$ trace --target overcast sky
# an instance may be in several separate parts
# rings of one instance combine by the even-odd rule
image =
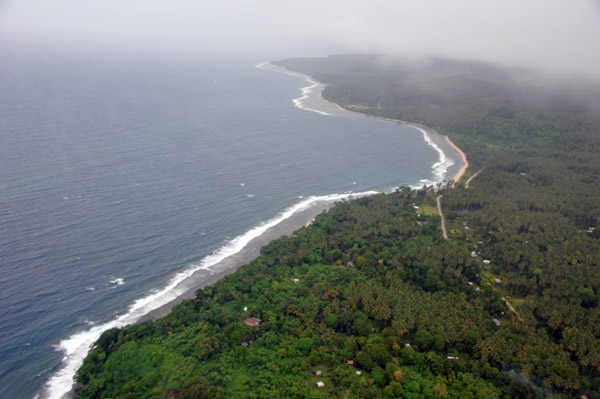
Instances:
[[[600,78],[600,0],[367,0],[304,0],[298,1],[268,0],[0,0],[0,40],[23,46],[28,43],[76,48],[97,49],[104,52],[119,51],[190,56],[201,53],[244,56],[258,59],[276,59],[294,56],[320,56],[332,53],[355,52],[374,52],[395,55],[441,55],[498,61],[509,64],[544,67],[567,72],[580,72]]]

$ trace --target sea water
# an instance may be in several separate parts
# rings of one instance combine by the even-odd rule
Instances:
[[[0,398],[60,397],[70,389],[73,373],[93,341],[104,329],[131,322],[167,301],[171,287],[195,269],[211,267],[218,258],[237,252],[245,242],[316,200],[345,198],[349,192],[359,193],[442,180],[445,170],[439,168],[446,155],[424,140],[424,133],[410,127],[372,119],[315,112],[304,106],[301,89],[311,85],[302,77],[256,67],[255,60],[189,63],[94,59],[72,56],[52,57],[4,52],[0,72]]]

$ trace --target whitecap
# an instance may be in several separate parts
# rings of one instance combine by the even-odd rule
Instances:
[[[115,279],[108,281],[112,284],[119,285],[117,286],[123,285],[125,284],[125,280],[122,278],[115,278]]]

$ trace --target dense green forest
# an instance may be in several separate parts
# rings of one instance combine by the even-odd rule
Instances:
[[[372,56],[338,56],[319,59],[292,59],[278,63],[330,84],[322,95],[350,110],[424,124],[448,135],[466,152],[471,168],[455,188],[411,190],[403,187],[396,192],[340,203],[305,227],[264,247],[259,258],[212,286],[198,291],[195,299],[184,302],[163,319],[105,332],[91,350],[76,376],[81,398],[447,398],[548,398],[577,397],[600,398],[600,156],[600,89],[593,82],[547,81],[531,72],[497,67],[481,63],[438,60],[411,62]],[[450,239],[444,241],[434,201],[441,194]],[[259,326],[244,323],[249,317],[261,319]]]

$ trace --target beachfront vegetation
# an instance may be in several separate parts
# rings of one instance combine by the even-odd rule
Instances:
[[[340,204],[316,218],[313,224],[267,245],[256,260],[212,286],[198,291],[196,299],[184,302],[162,319],[103,333],[76,375],[81,398],[331,398],[516,398],[579,397],[600,398],[600,307],[600,120],[600,91],[590,84],[577,90],[535,82],[526,72],[501,69],[487,65],[440,60],[417,65],[373,57],[343,56],[320,59],[292,59],[281,64],[330,83],[323,95],[345,107],[365,113],[422,123],[450,136],[466,153],[472,166],[456,188],[442,190],[449,240],[443,240],[433,189],[400,190]],[[262,320],[257,327],[244,324],[250,316]],[[466,189],[465,179],[479,172]]]

